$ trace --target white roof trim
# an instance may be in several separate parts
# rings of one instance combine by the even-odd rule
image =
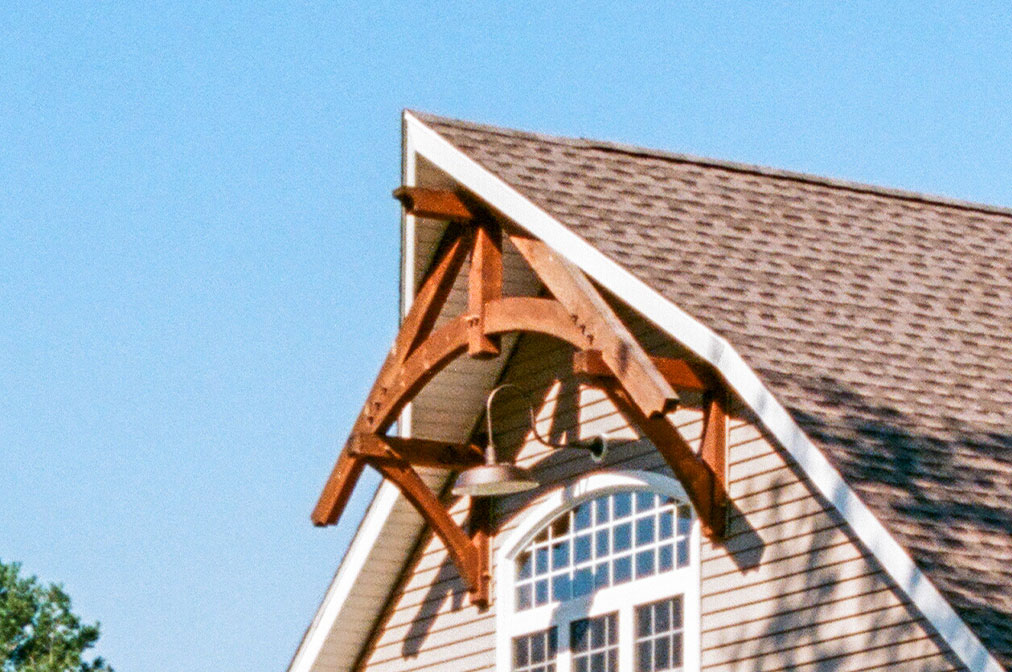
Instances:
[[[327,591],[288,668],[289,672],[310,672],[326,642],[328,635],[341,617],[354,618],[354,614],[344,613],[349,594],[364,567],[371,550],[394,506],[399,496],[397,488],[385,480],[377,490],[369,507]]]
[[[637,278],[469,157],[409,112],[405,112],[405,132],[413,149],[581,269],[624,302],[647,317],[674,338],[715,367],[773,435],[798,463],[822,495],[832,503],[885,570],[918,608],[960,659],[973,672],[1005,672],[1002,668],[932,583],[862,501],[729,343]]]

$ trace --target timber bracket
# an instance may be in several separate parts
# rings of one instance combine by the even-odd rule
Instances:
[[[468,523],[458,523],[443,500],[433,492],[416,469],[462,470],[482,463],[483,449],[471,443],[458,444],[385,435],[405,407],[425,385],[459,355],[488,360],[501,354],[500,335],[515,332],[537,332],[565,341],[575,348],[573,371],[604,390],[628,420],[652,441],[685,488],[709,536],[717,541],[723,535],[726,521],[726,430],[727,398],[714,378],[681,361],[648,356],[584,273],[536,238],[502,224],[474,199],[446,190],[401,187],[394,192],[408,214],[449,222],[433,264],[402,321],[399,332],[318,500],[311,519],[319,527],[337,522],[365,465],[371,466],[396,487],[442,541],[469,591],[472,603],[482,608],[489,603],[491,515],[489,499],[471,497]],[[550,294],[551,298],[503,297],[502,243],[508,238]],[[674,388],[703,391],[706,401],[703,439],[697,455],[668,418],[680,400]],[[467,306],[462,314],[435,327],[460,270],[469,258]]]

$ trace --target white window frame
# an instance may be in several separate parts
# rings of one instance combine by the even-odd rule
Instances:
[[[683,616],[683,669],[689,672],[700,670],[700,523],[694,510],[689,536],[689,565],[664,573],[601,589],[588,596],[526,609],[522,612],[515,612],[515,559],[542,529],[558,516],[588,500],[619,492],[649,490],[691,505],[684,489],[676,479],[649,471],[627,470],[623,471],[602,471],[589,474],[568,485],[545,494],[520,515],[517,527],[504,538],[494,558],[496,607],[496,672],[511,672],[513,638],[556,626],[558,641],[556,672],[572,672],[568,625],[574,620],[618,612],[619,644],[618,661],[620,670],[635,670],[635,607],[682,594]]]

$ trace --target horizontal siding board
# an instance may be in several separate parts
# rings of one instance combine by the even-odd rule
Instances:
[[[805,590],[773,596],[758,602],[724,602],[722,608],[703,615],[703,629],[705,633],[716,632],[728,627],[737,627],[754,622],[764,623],[807,608],[825,607],[833,609],[837,603],[853,600],[848,606],[859,606],[864,610],[871,610],[880,604],[891,604],[899,602],[890,589],[884,586],[880,576],[876,574],[867,574],[836,582],[832,592],[821,593]]]

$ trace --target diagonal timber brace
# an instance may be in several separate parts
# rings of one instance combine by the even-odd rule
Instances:
[[[422,480],[415,468],[465,469],[483,461],[479,446],[385,436],[404,408],[429,381],[457,357],[491,358],[500,355],[500,335],[513,332],[541,333],[569,343],[575,348],[574,369],[602,387],[624,415],[654,443],[687,491],[711,538],[719,538],[724,529],[727,400],[712,378],[677,360],[650,357],[583,273],[540,241],[514,230],[507,231],[510,239],[553,298],[503,297],[502,228],[493,215],[472,200],[444,190],[402,188],[394,192],[410,215],[450,221],[431,270],[417,293],[311,516],[316,526],[336,523],[365,465],[371,466],[398,488],[445,545],[476,605],[488,605],[490,516],[488,499],[472,498],[467,532],[449,513],[447,507]],[[707,408],[701,455],[695,453],[666,416],[678,404],[675,388],[704,392]],[[467,306],[464,313],[434,328],[463,264],[470,258]]]

